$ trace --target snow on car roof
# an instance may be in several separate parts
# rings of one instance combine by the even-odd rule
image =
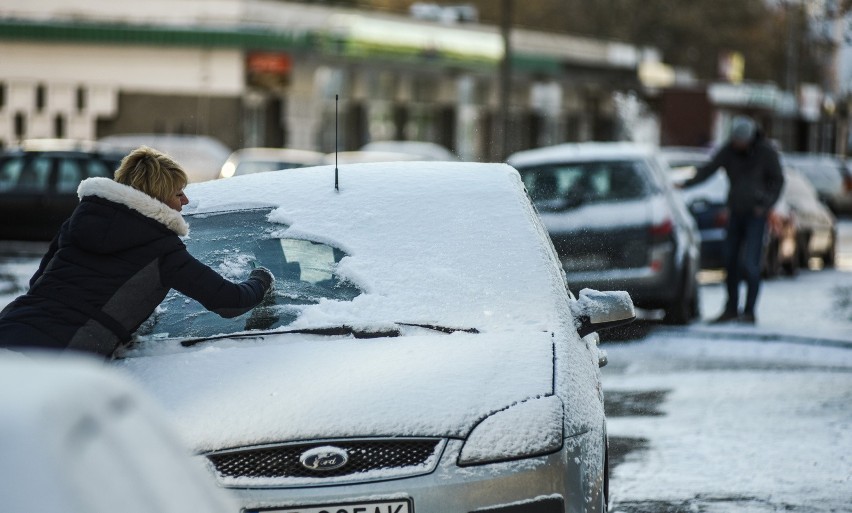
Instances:
[[[340,192],[334,190],[334,168],[330,166],[296,169],[289,172],[239,176],[225,181],[191,184],[186,191],[191,203],[183,210],[187,215],[273,205],[269,220],[287,226],[280,237],[305,239],[335,246],[348,254],[338,265],[337,273],[365,291],[351,301],[326,300],[306,307],[292,328],[350,324],[358,325],[394,322],[415,322],[487,330],[522,329],[551,330],[565,302],[565,290],[559,263],[548,237],[526,196],[517,171],[504,164],[425,162],[400,162],[348,165],[339,169]]]
[[[606,159],[616,159],[627,158],[632,159],[650,157],[655,150],[653,146],[627,142],[590,142],[588,143],[569,143],[518,152],[510,156],[506,161],[511,165],[517,167],[523,167],[555,162],[576,161],[586,161]]]

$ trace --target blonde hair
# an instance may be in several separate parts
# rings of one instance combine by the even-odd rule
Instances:
[[[188,179],[184,170],[168,155],[146,146],[141,146],[124,157],[114,175],[114,180],[119,183],[133,187],[164,203],[178,191],[182,190],[188,184]]]

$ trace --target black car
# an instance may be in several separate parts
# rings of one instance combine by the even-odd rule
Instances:
[[[727,202],[728,180],[723,170],[720,169],[707,181],[687,189],[681,189],[680,194],[697,224],[701,238],[701,266],[704,270],[724,267],[724,243],[728,220]],[[670,168],[670,177],[675,184],[681,185],[696,174],[698,168],[710,161],[712,155],[710,149],[693,147],[663,147],[660,152]]]
[[[601,290],[626,290],[639,308],[664,310],[666,323],[685,324],[699,315],[699,298],[697,274],[700,267],[700,240],[696,225],[678,194],[673,190],[666,165],[654,148],[628,143],[579,143],[519,152],[509,157],[508,162],[518,170],[562,260],[569,286],[576,288],[589,287]]]
[[[52,239],[61,225],[70,215],[78,203],[77,188],[82,180],[89,177],[112,177],[121,160],[122,155],[98,149],[91,145],[66,141],[45,143],[25,143],[21,147],[6,150],[0,154],[0,240],[46,241]]]

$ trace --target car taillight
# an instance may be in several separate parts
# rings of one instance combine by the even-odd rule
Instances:
[[[671,219],[668,218],[657,224],[652,225],[649,229],[649,234],[652,242],[663,242],[669,239],[675,229]]]
[[[714,217],[713,222],[713,226],[718,228],[722,228],[727,226],[729,218],[727,209],[720,209]]]
[[[844,187],[846,192],[848,193],[852,193],[852,175],[845,175],[844,178]]]

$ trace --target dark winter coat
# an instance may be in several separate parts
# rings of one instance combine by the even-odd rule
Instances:
[[[129,342],[131,335],[161,302],[172,288],[198,301],[206,308],[224,317],[233,317],[246,312],[260,303],[269,286],[268,278],[255,275],[239,285],[228,281],[189,254],[180,237],[188,234],[188,227],[179,212],[140,191],[105,178],[91,178],[82,182],[78,190],[81,202],[53,241],[38,270],[31,279],[29,291],[9,304],[0,314],[0,347],[23,346],[78,350],[110,355],[119,344]]]
[[[709,178],[718,168],[723,167],[729,179],[730,186],[727,202],[727,206],[734,215],[766,215],[779,198],[784,181],[783,174],[778,153],[762,135],[758,134],[750,146],[744,150],[738,150],[728,143],[717,152],[710,162],[698,169],[696,176],[684,183],[684,187],[692,186]]]

